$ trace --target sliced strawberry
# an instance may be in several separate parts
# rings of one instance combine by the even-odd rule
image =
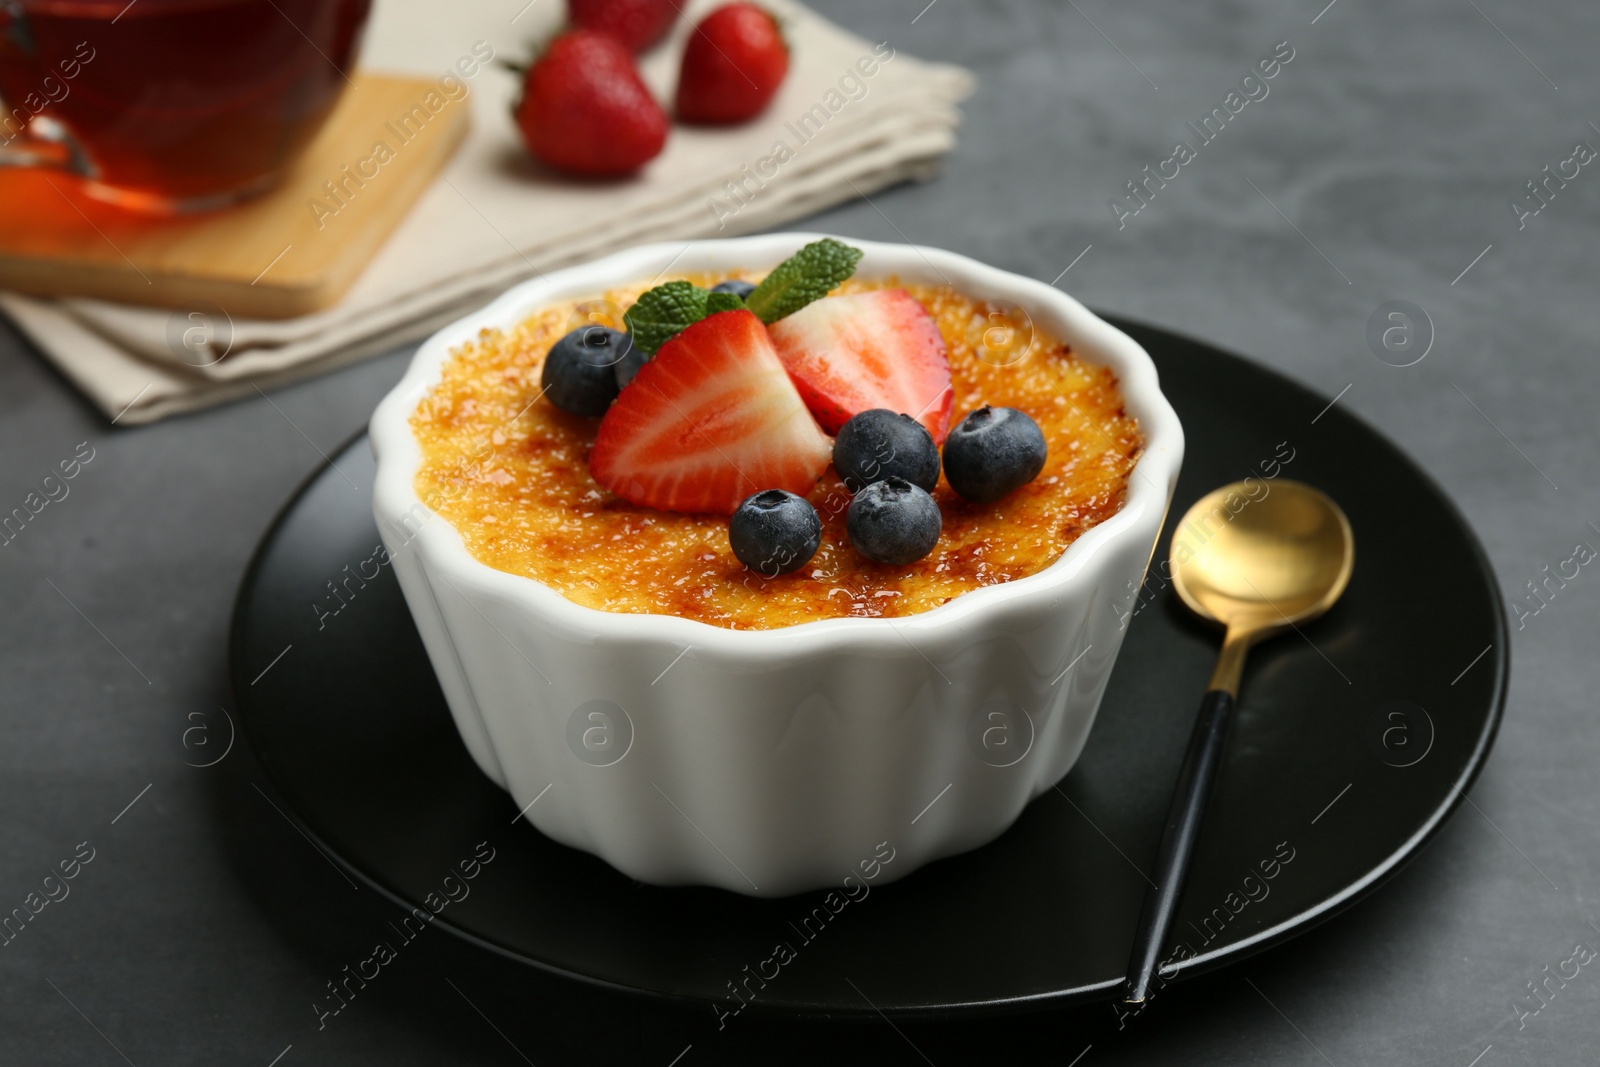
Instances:
[[[777,357],[766,328],[754,314],[742,309],[718,313],[694,323],[663,345],[622,392],[602,420],[588,463],[598,484],[632,502],[668,511],[732,513],[748,495],[775,487],[806,496],[831,462],[831,442],[816,424]]]
[[[850,418],[864,410],[884,408],[916,417],[931,433],[936,443],[944,441],[954,401],[945,344],[935,322],[921,304],[904,290],[894,289],[825,297],[772,324],[769,329],[779,357],[814,416],[828,433],[836,433]]]

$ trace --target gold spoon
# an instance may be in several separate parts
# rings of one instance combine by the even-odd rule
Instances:
[[[1227,632],[1177,781],[1157,859],[1154,885],[1146,895],[1131,955],[1122,1002],[1139,1006],[1146,1001],[1179,900],[1201,824],[1207,797],[1221,759],[1247,652],[1253,644],[1322,615],[1336,602],[1350,581],[1354,552],[1352,527],[1341,509],[1322,492],[1296,481],[1255,481],[1226,485],[1201,498],[1182,519],[1174,533],[1171,558],[1174,585],[1182,601],[1199,616],[1223,625]]]

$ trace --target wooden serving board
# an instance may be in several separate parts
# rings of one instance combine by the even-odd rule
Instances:
[[[130,303],[174,307],[213,302],[238,317],[288,318],[319,310],[339,298],[451,155],[469,128],[470,98],[446,98],[434,80],[359,72],[326,124],[277,189],[231,209],[201,215],[158,218],[132,213],[86,196],[74,178],[44,170],[0,170],[0,288],[47,296],[89,296]],[[439,109],[401,129],[399,122],[430,95]],[[324,183],[343,183],[336,200]],[[380,141],[388,147],[387,160],[374,151]]]

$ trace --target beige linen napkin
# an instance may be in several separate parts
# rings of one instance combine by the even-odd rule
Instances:
[[[634,180],[590,184],[551,176],[529,162],[507,115],[517,92],[517,76],[496,64],[470,82],[474,128],[461,148],[338,305],[291,321],[233,319],[211,307],[174,311],[82,299],[47,300],[0,293],[0,307],[116,423],[135,424],[210,405],[349,363],[425,335],[529,276],[640,243],[736,234],[766,229],[900,181],[928,177],[952,145],[971,77],[959,68],[927,63],[851,35],[790,0],[764,0],[782,20],[792,53],[791,73],[767,113],[748,125],[719,129],[674,126],[666,150]],[[431,0],[379,0],[364,58],[368,65],[419,72],[444,71],[482,40],[503,60],[521,61],[558,25],[565,6],[556,0],[533,0],[533,4],[451,4],[446,27]],[[642,59],[643,75],[661,99],[670,101],[684,38],[716,0],[689,3],[672,39]],[[193,325],[208,342],[197,353],[175,340]]]

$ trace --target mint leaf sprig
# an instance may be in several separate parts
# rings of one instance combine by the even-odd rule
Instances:
[[[824,296],[852,275],[862,255],[862,251],[831,238],[825,238],[807,245],[776,267],[744,301],[744,305],[766,324],[776,322]]]
[[[665,283],[646,291],[624,315],[624,320],[635,347],[652,356],[669,340],[688,326],[712,314],[742,307],[742,302],[735,294],[712,292],[685,281],[678,280]]]
[[[852,275],[863,253],[830,237],[807,245],[773,269],[762,283],[742,302],[735,294],[709,291],[682,280],[670,281],[647,290],[623,316],[634,347],[653,357],[662,345],[691,324],[718,312],[746,308],[768,325],[821,298]]]

